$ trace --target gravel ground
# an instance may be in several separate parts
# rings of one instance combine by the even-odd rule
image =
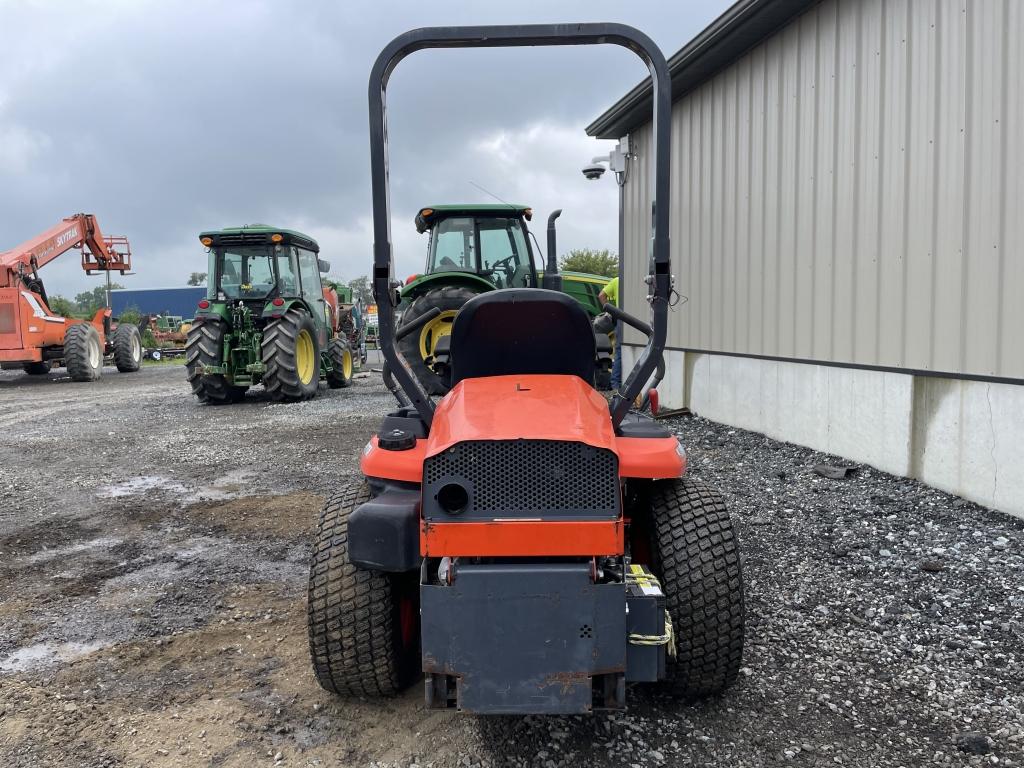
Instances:
[[[577,718],[475,718],[425,711],[418,686],[393,701],[344,701],[322,692],[312,679],[305,642],[304,599],[307,548],[322,496],[355,475],[359,450],[391,402],[375,374],[301,405],[274,405],[254,391],[239,407],[201,407],[189,396],[180,366],[161,365],[130,376],[111,372],[90,386],[0,371],[0,715],[0,763],[6,766],[267,765],[422,766],[809,766],[1024,765],[1024,523],[912,482],[858,466],[844,480],[821,478],[811,468],[837,459],[695,418],[672,420],[689,451],[691,472],[721,488],[733,510],[744,550],[749,643],[739,684],[721,699],[685,707],[638,688],[628,713]]]

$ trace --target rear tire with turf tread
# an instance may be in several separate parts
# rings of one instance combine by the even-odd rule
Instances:
[[[64,360],[69,375],[72,380],[78,382],[93,381],[101,377],[103,361],[103,351],[99,333],[90,323],[83,322],[70,325],[65,332],[64,343]]]
[[[468,301],[480,292],[461,286],[445,286],[427,292],[416,298],[402,317],[403,325],[411,322],[436,307],[443,312],[458,311]],[[429,395],[443,395],[449,391],[449,385],[428,367],[420,352],[420,338],[422,329],[410,334],[398,342],[399,348],[413,372],[423,385]]]
[[[652,497],[654,569],[661,581],[676,640],[677,659],[666,659],[666,678],[661,684],[668,693],[690,702],[721,693],[736,680],[741,666],[744,637],[744,598],[739,546],[725,503],[717,492],[700,482],[688,478],[654,483]]]
[[[419,628],[415,624],[418,613],[414,604],[404,613],[402,601],[418,598],[418,573],[394,574],[358,569],[348,559],[348,520],[352,512],[371,497],[367,482],[360,479],[351,483],[328,500],[321,512],[312,555],[308,591],[308,628],[310,651],[315,674],[321,687],[330,692],[359,697],[392,696],[407,688],[419,670]],[[414,624],[403,627],[403,616]]]
[[[227,325],[219,319],[202,319],[195,322],[188,332],[186,344],[186,374],[193,393],[201,403],[220,405],[239,402],[243,399],[248,387],[232,385],[223,374],[204,375],[199,372],[202,365],[218,366],[222,364],[224,339],[227,334]]]
[[[328,344],[328,355],[333,370],[326,376],[329,387],[334,389],[341,388],[347,388],[351,385],[354,368],[354,358],[346,341],[341,338],[334,338]],[[348,373],[346,376],[346,356]]]
[[[141,335],[137,326],[130,324],[120,324],[113,333],[112,341],[115,365],[120,373],[137,372],[141,366],[142,354],[142,344]]]
[[[51,369],[51,363],[47,361],[40,362],[29,362],[24,364],[23,368],[26,374],[36,376],[47,375]]]
[[[262,345],[262,361],[265,366],[262,381],[269,397],[277,402],[294,402],[312,398],[318,390],[320,377],[320,352],[316,328],[310,316],[304,311],[292,309],[283,316],[269,323],[264,330]],[[307,382],[301,381],[297,356],[298,340],[303,331],[309,334],[313,348],[313,369],[311,379]]]

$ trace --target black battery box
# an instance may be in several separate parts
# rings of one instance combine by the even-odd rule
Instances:
[[[669,644],[675,641],[666,622],[665,597],[658,579],[643,565],[632,564],[627,568],[626,581],[627,629],[628,640],[627,651],[626,680],[632,682],[654,682],[664,678],[666,657]]]

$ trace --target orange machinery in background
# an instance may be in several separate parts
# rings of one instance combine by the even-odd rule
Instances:
[[[120,370],[137,370],[136,349],[141,360],[141,344],[138,340],[138,331],[124,330],[120,344],[110,330],[110,308],[101,308],[90,321],[60,317],[52,311],[38,270],[73,248],[81,251],[81,267],[88,274],[117,271],[123,274],[131,268],[131,250],[127,237],[103,235],[94,215],[79,213],[64,219],[55,226],[10,250],[0,253],[0,364],[20,363],[29,374],[48,373],[51,361],[65,360],[72,378],[80,381],[98,378],[104,354],[119,352],[117,363]]]

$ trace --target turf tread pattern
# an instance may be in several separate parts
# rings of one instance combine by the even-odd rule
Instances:
[[[656,549],[668,611],[673,623],[677,646],[677,658],[667,660],[667,675],[663,685],[671,694],[688,701],[694,701],[720,693],[735,682],[741,666],[744,636],[744,601],[740,551],[727,508],[718,493],[698,481],[685,478],[656,484],[652,499]]]
[[[412,665],[411,652],[401,649],[391,580],[388,574],[356,568],[348,559],[348,520],[351,513],[370,498],[370,488],[363,479],[352,483],[328,500],[321,512],[312,555],[309,578],[307,615],[310,651],[315,674],[320,686],[331,692],[353,696],[374,697],[395,695],[408,684]]]

